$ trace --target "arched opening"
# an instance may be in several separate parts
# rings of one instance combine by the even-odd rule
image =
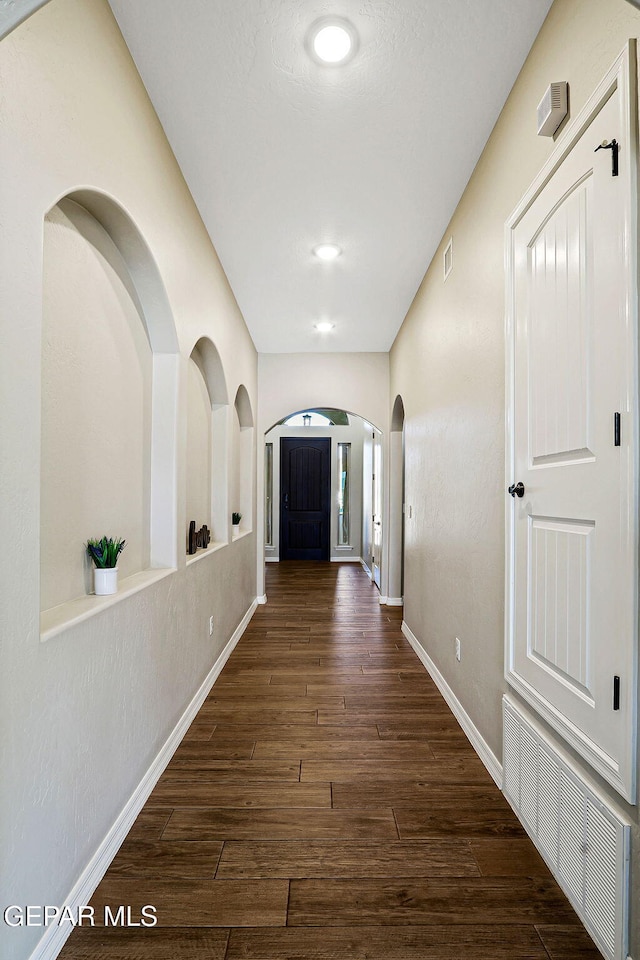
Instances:
[[[402,605],[404,578],[404,433],[405,412],[402,398],[399,394],[395,400],[392,412],[389,445],[389,548],[388,590],[389,594],[387,602],[392,605]]]
[[[167,437],[156,411],[160,405],[166,415],[177,381],[177,341],[166,294],[148,247],[127,215],[110,198],[83,190],[61,199],[45,216],[43,228],[42,428],[41,433],[41,610],[49,610],[91,592],[91,566],[85,552],[86,539],[103,535],[126,538],[126,549],[119,558],[120,581],[150,568],[175,566],[175,443]]]
[[[129,215],[116,201],[104,194],[91,190],[78,190],[69,194],[65,199],[73,202],[86,210],[111,238],[123,261],[138,299],[139,310],[146,326],[152,348],[155,354],[177,354],[179,349],[173,316],[160,273],[146,241]]]
[[[362,562],[379,587],[382,558],[382,434],[376,427],[357,414],[329,407],[316,407],[288,413],[265,432],[264,507],[265,561],[270,562],[286,559],[319,559]],[[377,478],[374,467],[376,461],[379,465]]]
[[[194,521],[198,530],[205,523],[211,530],[211,538],[214,543],[226,543],[228,534],[227,519],[228,505],[227,480],[227,419],[228,395],[222,363],[217,349],[209,338],[203,337],[198,340],[191,353],[188,368],[187,439],[187,476],[186,489],[188,522]]]
[[[254,419],[250,399],[245,386],[241,384],[238,388],[234,404],[234,415],[232,419],[232,465],[230,514],[240,514],[239,531],[235,536],[250,532],[253,528],[253,496],[254,464],[253,460],[254,442]]]

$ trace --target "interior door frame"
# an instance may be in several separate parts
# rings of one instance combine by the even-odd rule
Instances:
[[[564,739],[631,803],[636,803],[636,777],[635,764],[638,717],[638,589],[636,585],[632,615],[636,642],[632,654],[632,673],[628,684],[633,700],[630,711],[632,768],[630,779],[624,781],[606,760],[592,749],[580,732],[558,709],[540,695],[515,671],[513,661],[515,634],[515,507],[513,498],[506,494],[508,485],[517,481],[515,474],[516,453],[514,432],[515,414],[515,343],[516,302],[514,233],[518,224],[602,107],[614,92],[619,91],[621,116],[629,135],[629,159],[625,188],[631,201],[624,214],[624,273],[627,279],[627,323],[636,349],[629,351],[629,383],[633,384],[633,393],[629,402],[631,426],[635,440],[633,474],[628,481],[636,491],[640,474],[638,459],[638,237],[638,146],[636,55],[636,42],[631,39],[578,115],[566,129],[548,160],[507,221],[505,227],[505,270],[506,280],[505,305],[506,377],[505,462],[505,679]],[[639,527],[637,493],[632,492],[633,514],[633,542],[637,543]],[[632,557],[634,583],[638,584],[638,551]]]
[[[374,427],[372,433],[372,495],[371,499],[372,511],[371,523],[372,529],[371,541],[372,551],[372,566],[371,573],[372,581],[381,593],[384,528],[383,524],[384,508],[384,495],[383,484],[384,476],[383,453],[383,436],[381,431]],[[379,551],[376,547],[376,527],[379,527]]]

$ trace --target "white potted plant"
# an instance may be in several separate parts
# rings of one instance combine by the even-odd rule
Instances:
[[[104,536],[102,538],[88,540],[86,546],[87,552],[94,563],[94,591],[97,596],[111,595],[117,593],[117,562],[120,554],[124,548],[126,541],[120,537],[115,539]]]
[[[237,537],[240,532],[240,522],[242,518],[242,514],[238,512],[232,512],[232,537]]]

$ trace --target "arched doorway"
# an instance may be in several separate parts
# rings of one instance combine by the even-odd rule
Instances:
[[[361,416],[333,408],[317,407],[306,410],[294,411],[270,427],[265,433],[264,502],[265,561],[289,559],[286,535],[296,527],[292,484],[302,483],[302,493],[297,499],[304,508],[312,506],[305,493],[314,492],[319,502],[322,493],[328,504],[328,516],[325,521],[320,517],[307,517],[311,532],[319,533],[324,522],[327,537],[323,554],[309,559],[362,562],[379,588],[382,563],[382,433]],[[323,491],[322,470],[328,473]],[[301,544],[297,541],[296,551],[301,549]],[[324,443],[327,452],[320,452]],[[304,559],[298,553],[293,558]]]

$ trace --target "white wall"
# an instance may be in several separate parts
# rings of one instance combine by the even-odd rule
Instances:
[[[536,136],[536,107],[550,81],[565,80],[569,82],[571,114],[574,118],[628,41],[640,34],[640,13],[623,0],[556,0],[498,121],[391,351],[391,395],[401,394],[405,411],[406,505],[412,507],[413,518],[405,517],[405,618],[497,758],[502,756],[501,705],[504,683],[505,461],[504,223],[554,148],[554,140]],[[634,927],[631,956],[640,957],[640,831],[634,826]],[[443,281],[443,250],[453,236],[453,272]],[[454,637],[462,640],[462,660],[455,663]],[[637,825],[638,809],[622,804],[628,816]],[[603,783],[600,788],[611,797],[612,791]],[[584,762],[575,760],[589,777]]]
[[[362,446],[363,434],[361,417],[350,417],[350,426],[293,428],[284,426],[272,428],[265,436],[265,443],[269,442],[273,443],[273,544],[271,548],[265,546],[265,559],[279,558],[280,500],[280,440],[284,437],[329,437],[331,441],[331,509],[330,532],[330,560],[347,560],[361,558],[362,506]],[[346,548],[337,546],[337,506],[338,484],[337,461],[337,444],[342,442],[351,444],[350,486],[350,546]]]
[[[290,414],[309,409],[331,407],[359,415],[385,432],[390,415],[389,406],[389,355],[384,353],[311,353],[307,354],[259,354],[259,426],[262,434]]]
[[[1,41],[0,56],[2,178],[0,186],[0,531],[5,548],[0,557],[0,747],[0,854],[3,904],[66,903],[70,891],[147,770],[255,597],[255,537],[248,535],[186,566],[188,360],[200,337],[209,337],[219,353],[231,399],[243,382],[256,409],[257,355],[223,272],[105,0],[53,0]],[[150,510],[139,508],[136,522],[152,526],[150,567],[176,559],[174,570],[146,570],[132,595],[105,605],[88,596],[81,599],[89,618],[70,626],[68,604],[58,608],[58,633],[40,641],[41,370],[43,302],[43,239],[45,214],[62,198],[79,190],[104,214],[103,226],[114,236],[131,225],[125,258],[140,297],[154,350],[153,362],[151,471],[160,481],[152,486]],[[0,956],[5,960],[26,960],[43,931],[34,927],[12,929],[0,923]],[[114,533],[127,536],[130,521],[117,522],[131,506],[123,497],[111,523]],[[126,400],[137,408],[131,418],[140,423],[140,403]],[[54,427],[45,421],[45,449]],[[213,638],[207,629],[210,614],[216,619]],[[50,481],[45,478],[45,511]]]

